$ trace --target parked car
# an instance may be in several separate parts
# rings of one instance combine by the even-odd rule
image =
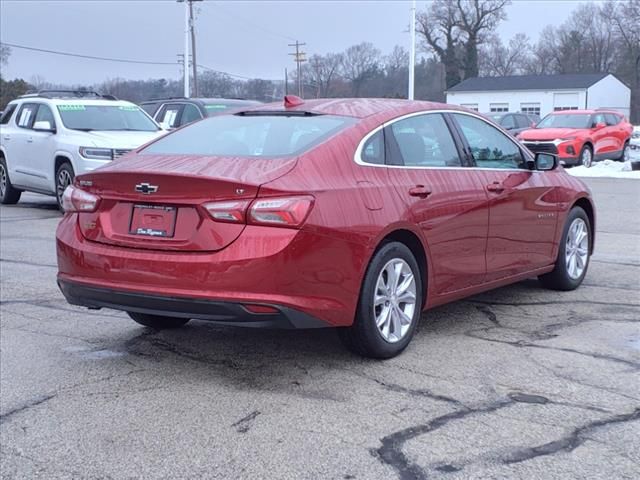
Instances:
[[[234,110],[251,107],[262,103],[256,101],[236,99],[206,98],[167,98],[143,102],[139,105],[156,120],[161,125],[166,129],[174,129],[203,118],[221,114]]]
[[[8,104],[0,121],[0,201],[4,204],[16,204],[24,190],[56,197],[61,208],[63,192],[77,174],[89,172],[100,166],[104,165],[162,134],[160,127],[141,109],[132,103],[92,92],[48,90],[33,94],[24,95]]]
[[[411,340],[423,310],[534,276],[550,289],[573,290],[582,283],[593,251],[595,210],[588,188],[558,167],[554,155],[533,154],[482,116],[454,106],[426,102],[384,99],[338,99],[305,101],[287,96],[283,104],[271,104],[233,114],[216,116],[175,131],[136,152],[125,161],[116,161],[96,172],[80,175],[64,195],[66,213],[57,230],[58,284],[69,303],[92,308],[111,308],[126,311],[135,322],[155,328],[175,328],[195,319],[245,326],[298,328],[337,327],[344,342],[357,353],[382,359],[399,354]]]
[[[590,168],[593,161],[608,159],[625,161],[629,158],[629,147],[631,134],[633,127],[620,113],[613,111],[595,110],[554,111],[548,115],[533,129],[524,131],[517,136],[532,152],[544,152],[558,155],[561,164],[568,165],[583,165]]]
[[[522,113],[486,113],[484,115],[492,120],[506,130],[515,135],[523,131],[534,127],[536,123],[533,119],[526,114]]]

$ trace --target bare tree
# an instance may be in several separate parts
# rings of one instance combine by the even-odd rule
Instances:
[[[457,27],[459,22],[457,9],[453,2],[445,0],[436,0],[427,11],[420,13],[417,17],[416,31],[422,35],[426,51],[433,52],[439,61],[443,64],[445,72],[445,83],[447,88],[454,86],[461,81],[460,64],[457,53],[459,43]]]
[[[544,28],[540,34],[540,38],[536,45],[532,47],[530,56],[525,61],[523,68],[523,73],[540,75],[556,73],[555,54],[555,30],[553,26],[549,25]]]
[[[464,45],[464,55],[463,60],[464,78],[468,78],[478,76],[479,72],[478,59],[478,49],[480,45],[486,41],[492,29],[496,27],[498,23],[506,18],[505,7],[510,4],[510,0],[456,0],[458,15],[458,26],[462,32],[467,36]]]
[[[315,86],[316,92],[316,98],[325,97],[329,97],[331,93],[331,89],[332,83],[338,74],[343,58],[342,54],[329,53],[324,56],[315,54],[310,57],[306,65],[304,65],[303,78],[305,82]]]
[[[341,70],[343,77],[351,82],[353,96],[358,97],[365,82],[378,70],[381,59],[381,52],[369,42],[363,42],[363,43],[349,47],[344,54],[341,65]]]
[[[479,64],[480,70],[480,74],[484,76],[505,76],[521,74],[526,70],[526,66],[531,54],[531,47],[529,39],[525,34],[519,33],[509,41],[508,45],[504,45],[499,37],[493,36],[486,45],[480,48]]]

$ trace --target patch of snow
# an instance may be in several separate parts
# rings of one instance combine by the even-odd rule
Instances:
[[[631,168],[631,162],[622,162],[610,160],[603,160],[605,161],[596,162],[589,168],[582,166],[573,167],[566,170],[570,175],[581,177],[596,177],[619,178],[627,178],[640,179],[640,170],[632,171]]]

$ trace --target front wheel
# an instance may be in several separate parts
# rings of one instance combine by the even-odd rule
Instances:
[[[407,246],[398,242],[391,242],[386,244],[376,252],[367,269],[362,286],[355,319],[353,325],[339,330],[340,336],[347,347],[353,351],[366,357],[383,359],[394,357],[403,351],[412,339],[421,314],[423,285],[418,264],[414,256]]]
[[[62,203],[63,194],[67,187],[72,184],[75,176],[72,165],[67,162],[63,162],[58,168],[56,172],[56,196],[58,204],[59,211],[64,211]]]
[[[585,145],[582,149],[580,155],[580,164],[588,168],[592,167],[593,159],[593,152],[591,148],[587,145]]]
[[[171,317],[132,312],[127,312],[130,318],[136,322],[144,326],[156,329],[172,329],[181,327],[186,324],[190,320],[185,318]]]
[[[589,219],[585,211],[579,207],[574,207],[569,213],[565,224],[554,270],[538,277],[543,286],[550,289],[567,291],[576,289],[582,282],[586,274],[590,258],[592,233]]]
[[[8,169],[4,158],[0,157],[0,203],[5,204],[16,204],[19,200],[21,196],[22,191],[14,188],[10,181],[9,176]]]

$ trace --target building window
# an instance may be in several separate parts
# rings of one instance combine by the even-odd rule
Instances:
[[[521,103],[520,108],[521,113],[530,114],[540,115],[541,108],[540,103]]]
[[[509,104],[503,103],[491,103],[490,106],[490,112],[493,113],[497,113],[508,112],[509,110]]]
[[[554,107],[554,111],[559,111],[574,110],[578,110],[578,107],[576,106],[567,106],[563,107]]]
[[[479,110],[478,108],[478,104],[461,104],[461,106],[475,111],[477,112]]]

